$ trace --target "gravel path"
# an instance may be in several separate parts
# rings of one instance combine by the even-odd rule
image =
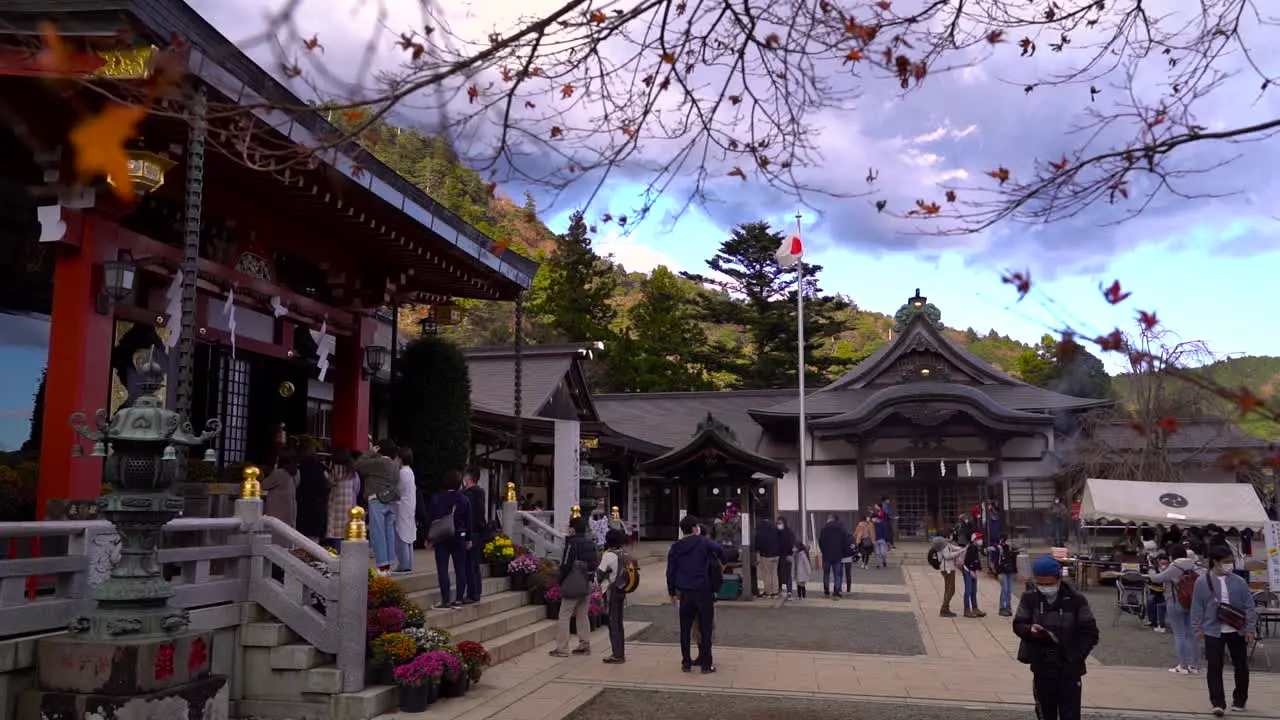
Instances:
[[[1099,645],[1093,654],[1103,665],[1122,665],[1143,667],[1166,668],[1173,666],[1176,659],[1172,635],[1167,633],[1161,634],[1142,626],[1138,618],[1128,614],[1121,615],[1118,624],[1112,625],[1116,612],[1114,590],[1091,589],[1085,593],[1089,600],[1099,625],[1101,636]],[[1254,672],[1273,673],[1280,672],[1280,640],[1271,639],[1268,644],[1271,650],[1271,667],[1269,667],[1260,649],[1251,666]]]
[[[865,701],[827,700],[695,692],[630,690],[606,688],[564,720],[653,720],[657,718],[696,718],[700,720],[775,720],[780,717],[800,717],[806,720],[963,720],[1026,720],[1032,715],[1027,709],[1013,710],[984,709],[974,710],[948,706]],[[1123,720],[1123,716],[1086,714],[1084,720]]]
[[[899,656],[924,655],[926,651],[913,613],[880,610],[822,608],[820,600],[788,604],[775,609],[729,607],[727,603],[717,604],[715,639],[717,645],[728,647],[892,655]],[[634,639],[638,642],[661,644],[679,644],[679,629],[677,611],[673,606],[628,606],[626,620],[646,621],[652,623]]]

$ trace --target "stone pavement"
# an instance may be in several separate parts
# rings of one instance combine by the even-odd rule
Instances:
[[[628,663],[617,667],[601,664],[609,643],[603,630],[593,635],[594,656],[558,659],[547,656],[549,645],[490,670],[473,694],[432,707],[428,717],[462,720],[560,720],[604,689],[618,687],[666,692],[680,691],[882,701],[973,708],[1031,709],[1030,674],[1015,658],[1017,643],[1009,627],[1010,621],[995,614],[999,588],[994,579],[982,578],[978,602],[990,615],[980,619],[938,617],[942,583],[938,574],[927,567],[905,566],[906,585],[855,585],[853,599],[806,601],[855,612],[864,607],[914,614],[928,654],[913,657],[732,648],[732,638],[721,638],[716,653],[717,674],[681,673],[676,648],[665,645],[628,644]],[[1162,669],[1106,666],[1093,662],[1084,681],[1085,710],[1167,718],[1207,716],[1208,704],[1204,676],[1175,676]],[[1240,717],[1280,718],[1280,675],[1256,672],[1251,676],[1250,711]],[[647,566],[634,599],[640,605],[666,602],[662,564]],[[910,603],[859,601],[858,593],[909,593]],[[762,609],[762,620],[777,603],[757,601],[741,605]],[[629,637],[643,630],[642,624],[628,623]],[[1105,620],[1101,629],[1105,637],[1110,625]]]

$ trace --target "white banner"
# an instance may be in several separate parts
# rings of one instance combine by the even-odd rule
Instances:
[[[1266,566],[1270,589],[1275,592],[1280,592],[1280,522],[1272,521],[1266,524],[1264,531],[1266,546]]]

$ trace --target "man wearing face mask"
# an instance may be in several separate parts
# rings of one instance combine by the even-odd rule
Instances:
[[[1207,664],[1206,676],[1213,714],[1221,718],[1227,711],[1223,677],[1225,655],[1229,654],[1234,668],[1233,711],[1246,710],[1249,688],[1248,647],[1254,642],[1258,619],[1257,611],[1247,583],[1235,571],[1234,557],[1229,547],[1211,546],[1209,550],[1210,571],[1196,582],[1191,609],[1191,627],[1197,639],[1203,639]]]
[[[1035,587],[1023,593],[1013,621],[1013,630],[1021,641],[1017,656],[1019,661],[1030,666],[1033,677],[1033,693],[1038,720],[1081,720],[1082,678],[1086,673],[1086,659],[1098,643],[1099,631],[1095,618],[1085,597],[1062,581],[1062,564],[1048,555],[1036,560],[1032,567]]]

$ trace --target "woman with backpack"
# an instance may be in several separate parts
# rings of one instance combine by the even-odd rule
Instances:
[[[1163,585],[1173,601],[1166,601],[1166,623],[1173,637],[1177,664],[1168,671],[1177,674],[1198,674],[1198,644],[1192,634],[1190,615],[1196,580],[1199,576],[1194,560],[1188,557],[1187,549],[1183,544],[1171,545],[1168,552],[1171,562],[1164,570],[1148,572],[1148,580],[1154,584]]]
[[[625,662],[625,640],[623,628],[623,614],[626,594],[634,591],[638,586],[639,574],[638,565],[632,556],[622,548],[628,537],[623,530],[612,528],[605,533],[605,551],[602,556],[597,572],[597,581],[606,588],[606,597],[611,655],[602,661],[607,664],[621,664]]]

